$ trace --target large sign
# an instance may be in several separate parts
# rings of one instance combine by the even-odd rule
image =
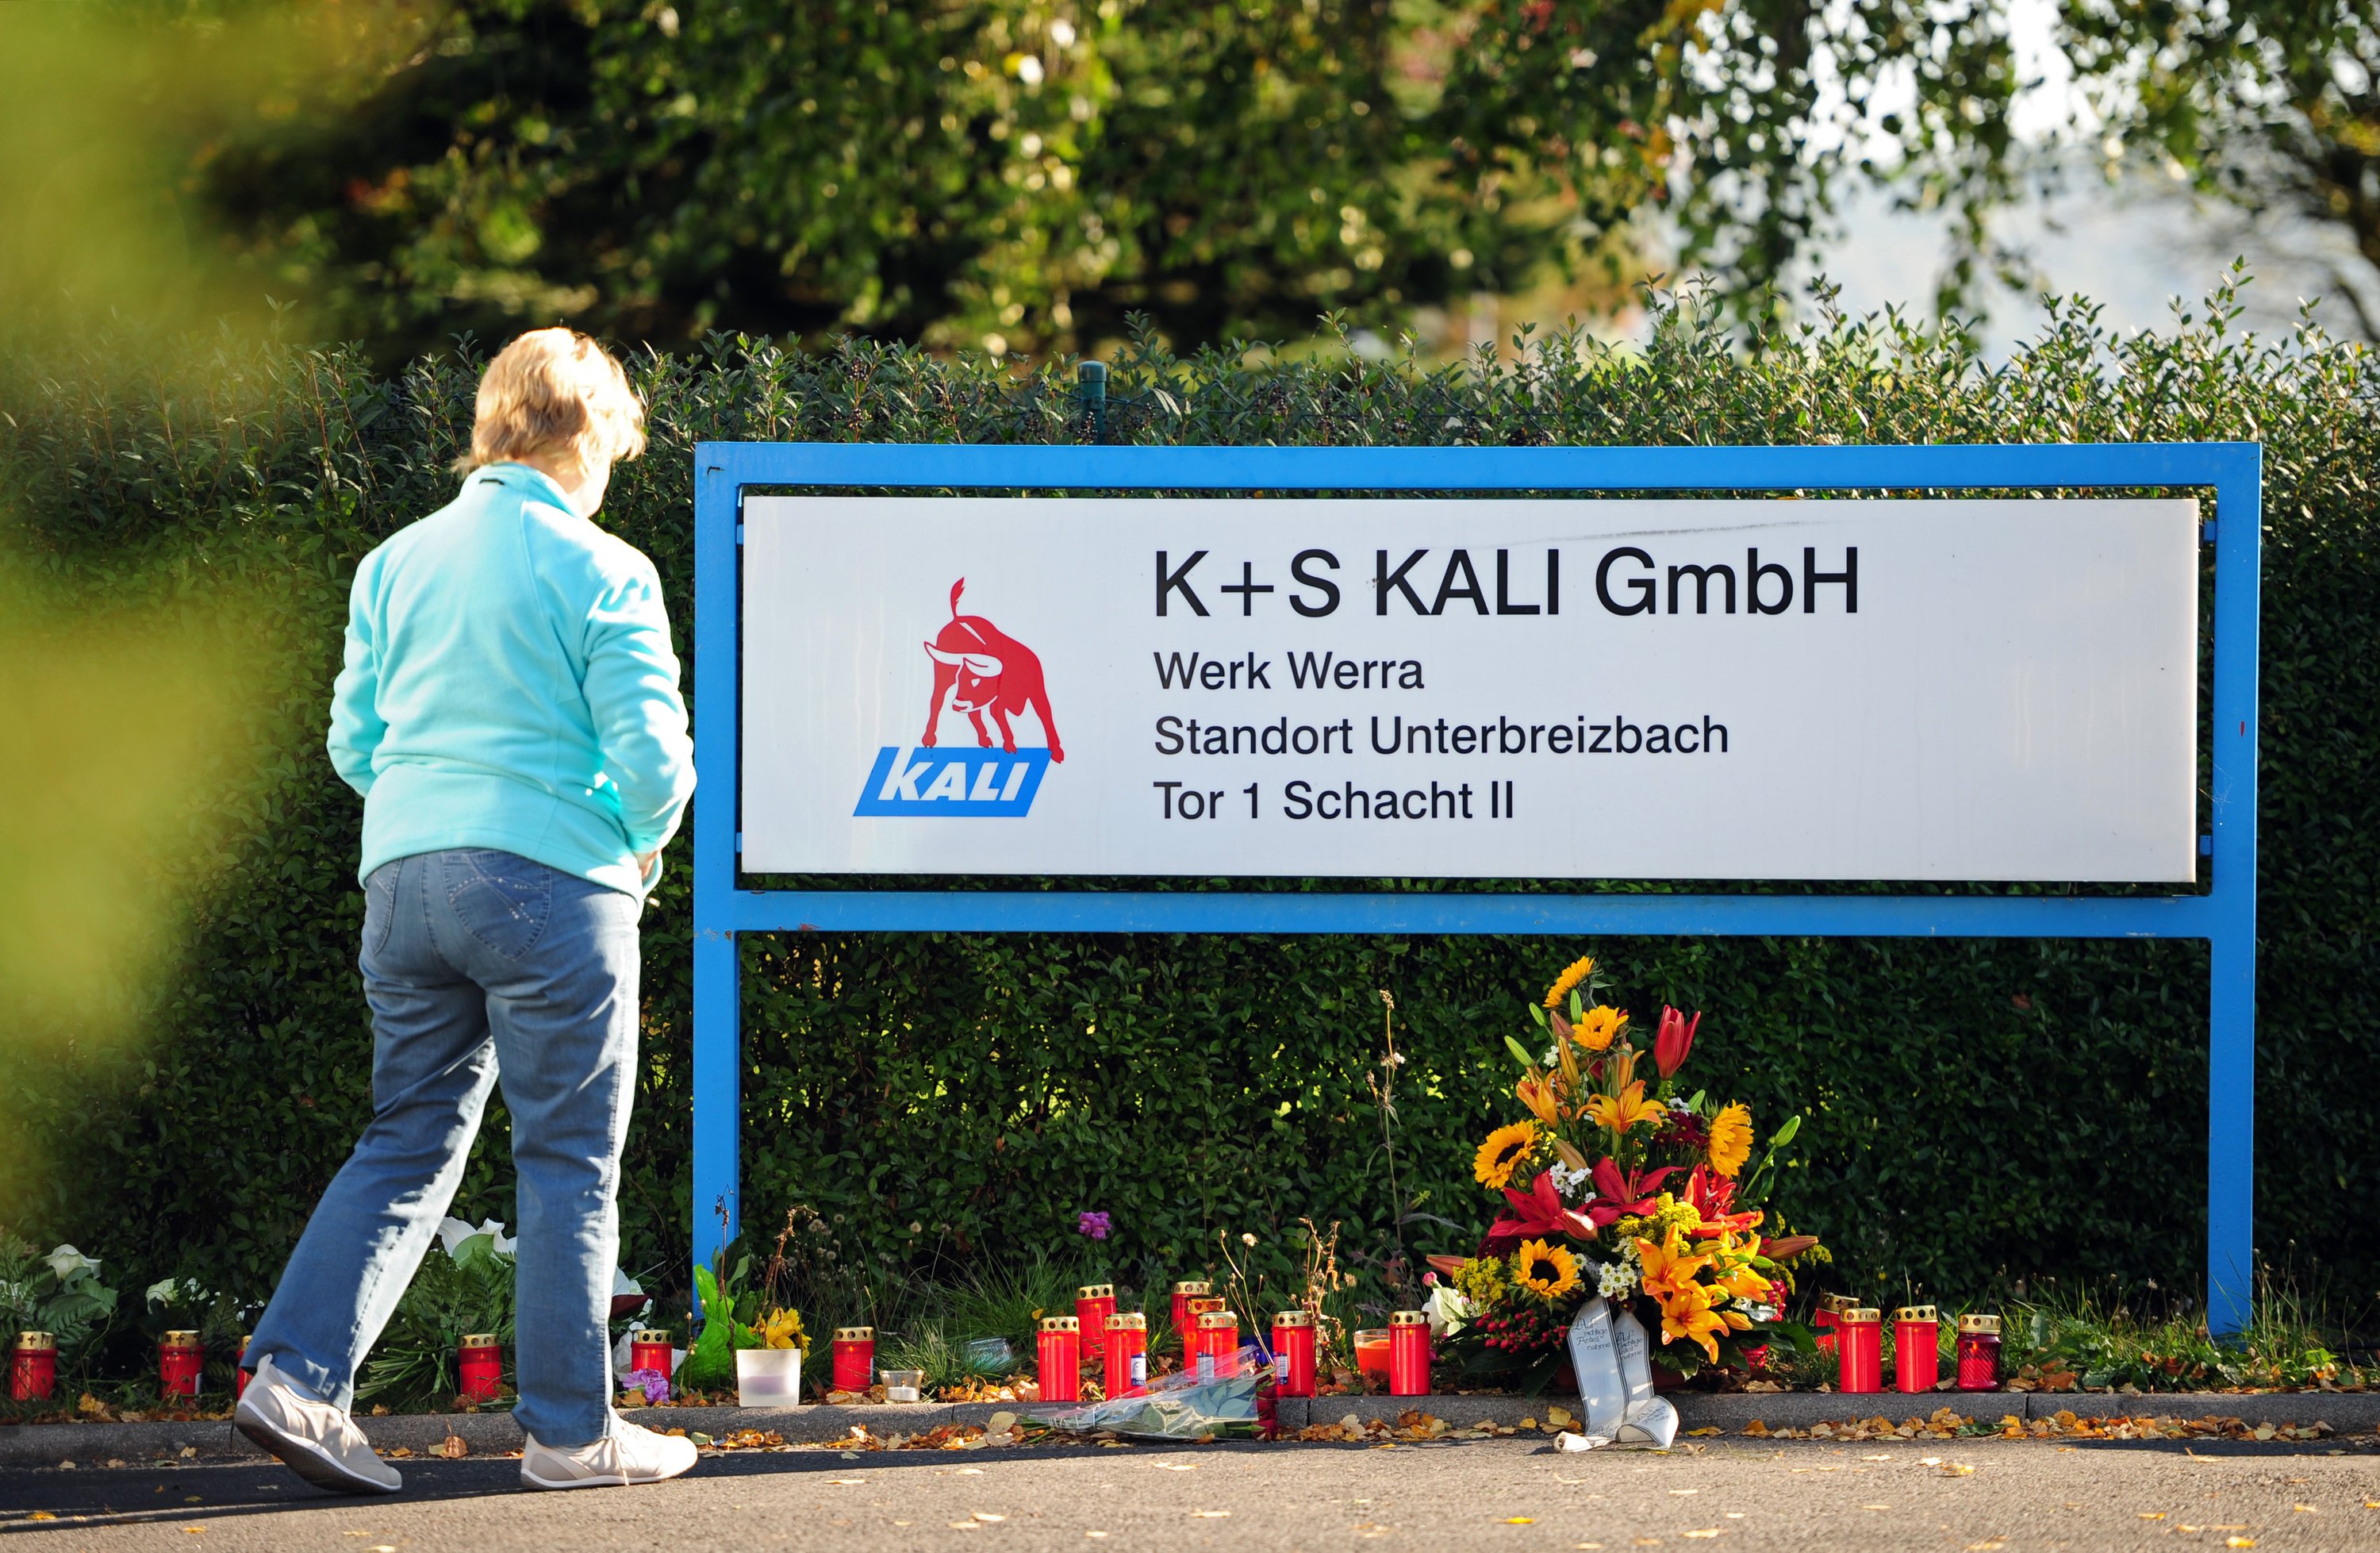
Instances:
[[[748,496],[744,503],[742,867],[759,873],[2188,882],[2195,874],[2199,514],[2194,500],[838,498]]]

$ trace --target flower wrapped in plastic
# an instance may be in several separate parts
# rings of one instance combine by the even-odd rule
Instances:
[[[1255,1345],[1243,1345],[1233,1357],[1216,1365],[1210,1379],[1192,1370],[1152,1379],[1145,1393],[1067,1409],[1026,1412],[1025,1421],[1039,1427],[1081,1436],[1110,1433],[1123,1437],[1172,1440],[1269,1438],[1274,1431],[1275,1374],[1271,1358]]]

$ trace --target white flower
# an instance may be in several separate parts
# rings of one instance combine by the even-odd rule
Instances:
[[[97,1275],[101,1262],[86,1256],[71,1244],[61,1244],[43,1259],[60,1283],[67,1283],[82,1274]]]
[[[1556,1065],[1559,1055],[1559,1042],[1548,1047],[1539,1061],[1539,1066],[1549,1069]]]
[[[167,1277],[145,1290],[146,1304],[152,1309],[160,1304],[173,1302],[176,1298],[177,1281],[174,1277]]]
[[[1775,1308],[1765,1304],[1755,1304],[1749,1307],[1746,1314],[1753,1322],[1765,1324],[1778,1320],[1779,1314]]]
[[[1460,1330],[1465,1320],[1474,1314],[1470,1301],[1450,1284],[1442,1282],[1434,1287],[1423,1307],[1434,1336],[1442,1337]]]
[[[476,1229],[457,1218],[448,1217],[442,1220],[437,1232],[443,1247],[450,1256],[456,1255],[463,1241],[476,1235],[491,1236],[492,1249],[497,1254],[511,1255],[515,1253],[517,1240],[504,1235],[504,1224],[491,1217],[484,1219]]]
[[[1595,1194],[1590,1191],[1582,1191],[1592,1174],[1587,1168],[1572,1169],[1558,1161],[1548,1168],[1558,1194],[1581,1205],[1593,1200]]]
[[[1673,1096],[1666,1103],[1670,1110],[1682,1114],[1692,1114],[1692,1107],[1684,1097]]]
[[[1595,1265],[1598,1293],[1606,1299],[1623,1294],[1634,1288],[1640,1277],[1641,1268],[1626,1260],[1617,1263]]]

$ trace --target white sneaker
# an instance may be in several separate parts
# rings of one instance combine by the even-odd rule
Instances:
[[[319,1399],[279,1372],[269,1355],[261,1360],[235,1412],[235,1425],[242,1434],[318,1487],[351,1494],[396,1493],[402,1486],[401,1475],[377,1456],[368,1439],[346,1412]]]
[[[607,1437],[579,1447],[561,1449],[542,1445],[532,1437],[525,1436],[520,1475],[525,1486],[542,1489],[562,1489],[656,1483],[681,1475],[696,1465],[699,1450],[688,1437],[658,1434],[613,1415]]]

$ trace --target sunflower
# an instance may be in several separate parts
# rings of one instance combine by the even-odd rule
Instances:
[[[1708,1149],[1711,1168],[1723,1177],[1735,1178],[1749,1159],[1753,1139],[1749,1107],[1737,1101],[1722,1108],[1710,1123]]]
[[[1592,974],[1596,967],[1592,957],[1583,957],[1567,967],[1560,973],[1544,998],[1543,1007],[1548,1009],[1558,1009],[1567,995]]]
[[[1599,1005],[1587,1010],[1572,1030],[1572,1038],[1589,1051],[1600,1052],[1609,1048],[1626,1028],[1629,1019],[1627,1012]]]
[[[1515,1257],[1515,1282],[1548,1301],[1556,1300],[1579,1287],[1580,1274],[1577,1257],[1567,1248],[1538,1240],[1526,1241]]]
[[[1496,1129],[1480,1146],[1475,1158],[1475,1179],[1492,1190],[1500,1190],[1507,1185],[1515,1168],[1533,1149],[1536,1137],[1536,1127],[1527,1119]]]

